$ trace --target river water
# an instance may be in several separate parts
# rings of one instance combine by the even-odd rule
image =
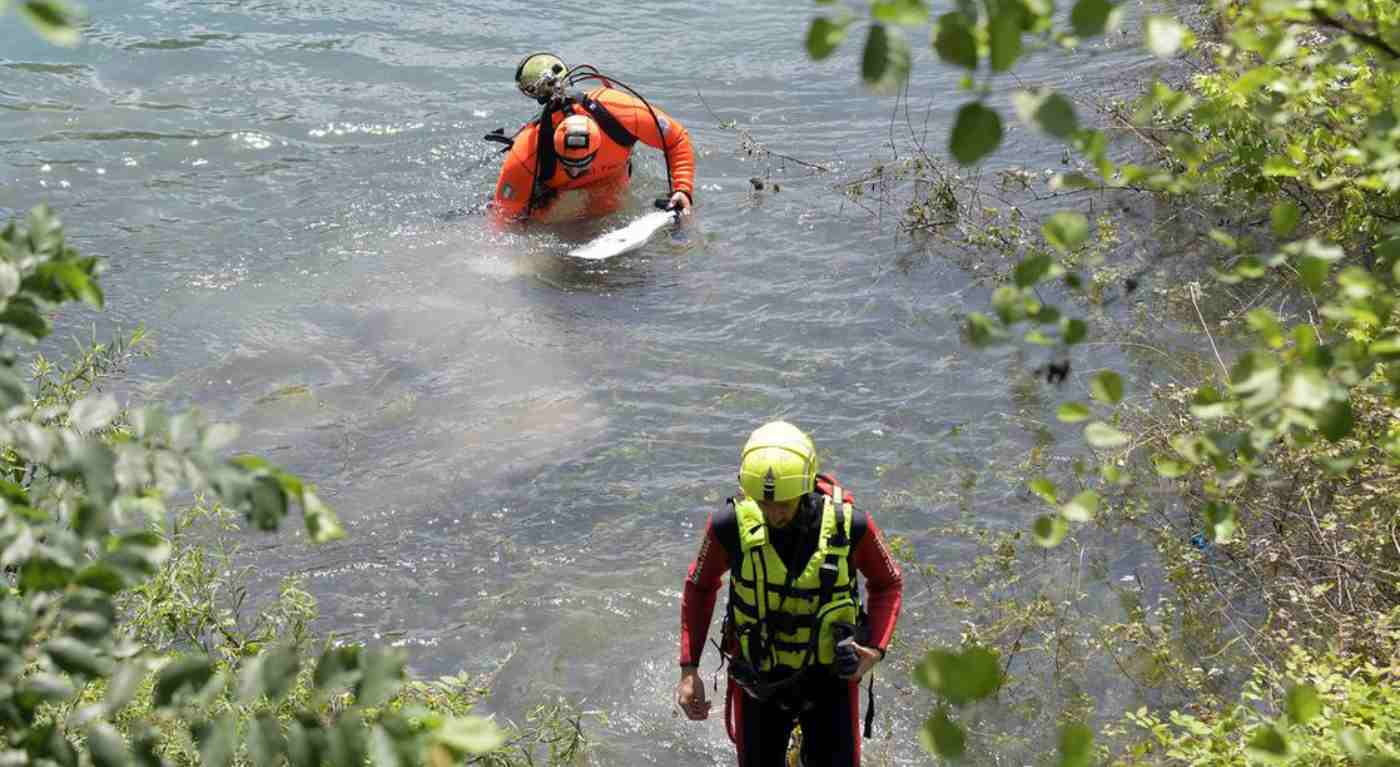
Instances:
[[[1010,351],[976,352],[960,339],[960,317],[987,305],[988,289],[956,254],[930,253],[831,189],[908,142],[908,125],[927,126],[930,146],[941,147],[959,103],[958,75],[917,42],[908,121],[892,97],[869,94],[858,84],[858,44],[816,64],[800,48],[813,7],[801,2],[519,4],[500,0],[111,0],[95,5],[79,48],[50,48],[9,15],[0,25],[0,213],[46,201],[63,214],[79,249],[108,259],[102,330],[146,323],[154,352],[130,369],[125,396],[191,405],[243,425],[243,443],[314,482],[346,522],[348,541],[314,548],[299,534],[248,539],[266,591],[284,574],[302,574],[320,601],[324,631],[407,646],[415,674],[497,671],[490,709],[517,718],[531,703],[560,693],[609,718],[589,726],[611,764],[723,765],[733,757],[717,717],[701,726],[673,715],[679,587],[707,515],[732,489],[738,448],[753,426],[780,415],[811,431],[831,468],[889,533],[907,537],[923,561],[953,568],[967,551],[926,531],[963,518],[997,529],[1026,527],[1040,502],[987,470],[1043,441],[1057,396],[1024,384],[1034,361]],[[595,65],[631,84],[687,126],[698,150],[698,205],[688,248],[661,237],[640,251],[602,263],[572,263],[561,254],[598,228],[493,235],[480,217],[499,163],[481,134],[532,116],[510,79],[520,54],[543,48]],[[1151,67],[1125,35],[1071,55],[1039,54],[1017,71],[1023,82],[1081,89],[1134,81]],[[886,695],[878,722],[880,763],[925,763],[913,734],[929,699]],[[1059,167],[1060,147],[1015,127],[993,164]],[[659,154],[641,148],[631,208],[611,225],[643,211],[665,184]],[[774,151],[835,169],[831,175],[744,148],[736,126]],[[753,191],[752,176],[780,181],[781,191]],[[957,636],[924,612],[920,630]]]

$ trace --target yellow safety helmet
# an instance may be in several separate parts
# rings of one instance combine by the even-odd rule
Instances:
[[[556,55],[546,52],[528,54],[520,61],[515,74],[516,83],[521,92],[542,103],[548,100],[553,92],[555,85],[567,72],[567,68],[562,60]]]
[[[799,428],[784,421],[774,421],[760,427],[753,432],[742,450],[738,478],[745,495],[756,500],[775,501],[787,501],[814,490],[818,461],[813,441]]]

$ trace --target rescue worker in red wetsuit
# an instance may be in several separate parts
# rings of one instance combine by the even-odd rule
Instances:
[[[574,75],[556,55],[537,52],[522,59],[515,74],[518,87],[545,107],[540,117],[520,130],[512,139],[493,138],[511,143],[499,175],[491,210],[498,224],[523,220],[553,222],[605,215],[618,209],[624,201],[631,174],[631,152],[637,140],[663,151],[671,186],[668,207],[687,214],[694,197],[694,153],[687,131],[678,121],[631,93],[612,87],[614,83],[587,66],[579,79],[598,80],[602,85],[582,94],[568,94],[564,89]]]
[[[818,461],[812,440],[794,425],[777,420],[754,431],[742,450],[739,471],[740,493],[709,519],[703,542],[684,586],[681,611],[680,672],[676,702],[691,720],[707,719],[711,707],[698,668],[719,587],[728,572],[730,586],[721,646],[730,666],[725,706],[726,728],[737,749],[739,767],[782,767],[794,725],[801,723],[803,764],[807,767],[854,767],[860,764],[859,682],[884,657],[902,602],[902,576],[875,524],[831,474],[818,474]],[[866,603],[861,605],[857,573],[865,577]]]

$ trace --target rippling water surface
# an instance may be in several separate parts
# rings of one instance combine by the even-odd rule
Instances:
[[[755,424],[782,415],[812,431],[825,458],[889,532],[908,536],[925,560],[953,566],[965,552],[924,532],[960,517],[959,496],[990,526],[1025,526],[1037,508],[1021,489],[992,478],[968,484],[988,466],[1021,454],[1041,437],[1025,420],[1049,419],[1047,401],[1013,397],[1009,384],[1026,365],[1009,353],[972,352],[958,338],[961,314],[984,307],[988,293],[953,259],[926,252],[832,191],[834,180],[888,156],[895,101],[860,89],[855,45],[826,62],[808,62],[800,47],[813,6],[799,2],[521,4],[499,0],[111,0],[95,4],[80,48],[47,47],[9,16],[0,27],[0,211],[21,211],[42,199],[62,212],[80,248],[108,259],[106,327],[146,324],[156,340],[153,356],[131,370],[131,396],[191,404],[244,425],[243,442],[316,482],[346,521],[349,541],[310,548],[297,535],[258,540],[251,556],[269,580],[300,572],[321,601],[324,629],[407,645],[420,674],[501,669],[492,708],[512,716],[542,696],[562,692],[611,717],[595,729],[618,764],[715,765],[733,758],[719,721],[694,726],[672,715],[679,586],[707,514],[731,491],[738,446]],[[687,125],[698,149],[698,208],[691,248],[660,238],[641,251],[603,263],[570,263],[561,253],[595,230],[492,236],[477,213],[492,189],[498,162],[481,134],[532,116],[510,81],[520,54],[543,48],[616,74]],[[1074,87],[1131,77],[1146,64],[1118,39],[1071,57],[1040,56],[1019,72],[1024,81]],[[911,118],[941,147],[960,96],[955,74],[917,42]],[[893,763],[923,762],[912,735],[924,706],[886,688],[877,751]],[[1014,129],[1000,158],[1043,168],[1059,164],[1059,149]],[[836,168],[836,177],[748,155],[727,119],[779,152]],[[642,149],[630,216],[665,186],[658,154]],[[754,194],[747,179],[770,172],[782,191]]]

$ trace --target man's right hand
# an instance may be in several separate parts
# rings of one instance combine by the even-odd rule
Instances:
[[[678,705],[685,713],[689,719],[698,721],[708,719],[711,704],[706,698],[704,684],[697,667],[683,667],[681,671],[681,678],[677,685],[676,700]]]

